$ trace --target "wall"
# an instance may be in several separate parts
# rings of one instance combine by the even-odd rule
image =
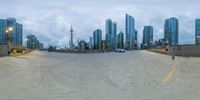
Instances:
[[[8,49],[7,45],[0,45],[0,56],[7,56],[8,54]]]
[[[178,45],[173,47],[174,49],[173,51],[172,47],[170,47],[168,52],[167,53],[167,54],[172,55],[172,54],[174,50],[174,55],[179,56],[194,57],[200,57],[200,45]]]

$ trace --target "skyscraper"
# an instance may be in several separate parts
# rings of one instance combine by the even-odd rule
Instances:
[[[153,27],[151,26],[145,26],[143,30],[143,41],[142,45],[143,47],[141,48],[145,49],[152,48],[153,44]]]
[[[7,43],[7,41],[11,41],[10,42],[15,44],[22,45],[23,41],[23,26],[21,24],[17,23],[15,18],[6,18],[8,19],[3,20],[5,19],[0,19],[0,43]]]
[[[113,26],[112,31],[113,35],[112,33],[112,38],[111,42],[112,44],[111,46],[114,50],[116,48],[117,44],[117,23],[115,22],[113,22]]]
[[[17,23],[16,26],[16,30],[17,38],[16,43],[22,45],[23,43],[23,37],[22,39],[23,35],[22,37],[23,33],[23,28],[22,24]]]
[[[174,17],[172,17],[170,18],[165,20],[164,31],[164,37],[167,42],[168,43],[170,44],[168,45],[178,45],[179,37],[179,28],[178,19]]]
[[[6,30],[7,25],[7,21],[2,19],[0,19],[0,44],[5,44],[6,42],[6,32],[7,28]]]
[[[195,22],[195,42],[196,44],[200,44],[200,19],[196,19]]]
[[[12,39],[11,37],[11,42],[17,44],[17,38],[16,25],[17,25],[16,20],[15,18],[7,18],[7,28],[12,28],[12,31],[8,32],[10,33],[6,35],[11,35]]]
[[[101,45],[102,35],[102,30],[98,29],[97,30],[93,32],[93,45],[94,49],[101,49]]]
[[[111,19],[107,19],[106,22],[106,36],[107,48],[114,49],[116,48],[116,42],[117,28],[117,23],[116,22],[112,22],[112,20]]]
[[[133,50],[131,49],[136,49],[137,47],[137,31],[135,29],[135,19],[131,16],[127,14],[126,13],[125,24],[125,35],[126,33],[125,40],[125,48],[128,49]]]
[[[119,48],[123,49],[124,47],[124,33],[120,32],[117,36],[117,48]]]

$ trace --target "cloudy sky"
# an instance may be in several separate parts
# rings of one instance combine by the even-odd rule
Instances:
[[[179,40],[181,44],[190,44],[194,43],[194,36],[195,38],[194,27],[195,19],[200,17],[200,0],[0,0],[0,18],[3,19],[9,17],[15,17],[19,23],[22,23],[24,27],[24,42],[28,34],[33,34],[38,37],[39,40],[45,44],[46,47],[49,44],[58,45],[59,47],[63,47],[68,46],[69,42],[70,33],[69,32],[71,23],[73,25],[75,34],[75,40],[79,39],[88,41],[94,30],[99,28],[105,31],[105,19],[110,18],[118,23],[118,32],[120,31],[124,32],[125,25],[125,14],[127,13],[135,17],[136,22],[135,22],[138,33],[139,42],[141,42],[142,36],[142,32],[144,25],[152,25],[154,28],[154,40],[158,40],[158,39],[163,37],[163,27],[165,19],[171,17],[177,17],[179,20],[180,38]]]

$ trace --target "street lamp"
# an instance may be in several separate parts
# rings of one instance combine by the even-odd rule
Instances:
[[[6,30],[6,34],[7,33],[10,31]]]
[[[8,29],[6,29],[10,32],[14,30],[13,29],[12,27],[8,27]]]
[[[13,27],[7,27],[6,32],[8,37],[6,38],[10,38],[11,36],[11,32],[13,31]]]

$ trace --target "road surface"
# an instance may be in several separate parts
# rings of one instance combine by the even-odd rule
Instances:
[[[0,100],[199,100],[200,96],[200,58],[194,58],[176,57],[176,60],[171,60],[170,56],[155,53],[146,51],[128,51],[125,53],[116,53],[114,52],[110,53],[88,54],[75,54],[55,53],[51,53],[38,51],[34,51],[28,54],[16,57],[0,57]]]

